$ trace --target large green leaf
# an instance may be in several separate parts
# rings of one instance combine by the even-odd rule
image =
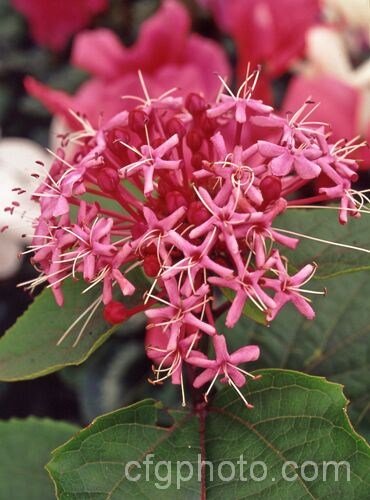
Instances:
[[[227,333],[231,349],[250,343],[258,343],[261,348],[260,366],[287,368],[325,376],[331,380],[344,385],[346,394],[351,402],[350,409],[351,417],[356,425],[364,419],[370,420],[370,379],[369,375],[370,357],[370,272],[364,272],[334,278],[325,283],[328,287],[328,295],[324,297],[316,297],[313,304],[316,312],[315,320],[309,321],[299,314],[296,309],[289,305],[283,310],[271,324],[269,328],[263,327],[245,319],[241,319],[236,327]],[[306,288],[322,288],[322,281],[317,281]]]
[[[369,253],[302,238],[296,250],[290,251],[285,248],[283,253],[288,256],[291,264],[295,267],[300,268],[304,265],[315,261],[319,266],[315,277],[323,278],[366,269],[370,269],[370,220],[365,213],[360,219],[349,218],[349,222],[345,225],[339,225],[337,211],[329,209],[289,209],[275,220],[274,227],[307,235],[311,237],[346,245],[350,245],[367,249]]]
[[[284,370],[261,370],[262,378],[251,383],[244,396],[256,407],[248,411],[231,388],[222,389],[216,396],[207,412],[202,408],[190,413],[179,411],[171,412],[174,420],[170,427],[157,426],[159,404],[149,399],[98,418],[92,424],[54,452],[53,457],[47,468],[55,483],[58,498],[81,500],[93,498],[97,500],[120,500],[124,498],[198,499],[235,498],[304,499],[349,498],[359,500],[368,498],[369,484],[367,477],[370,464],[370,449],[351,427],[345,412],[346,401],[340,386],[328,382],[321,378]],[[201,459],[209,461],[201,468]],[[327,462],[338,462],[336,478],[336,466]],[[212,479],[210,472],[212,466],[214,474]]]
[[[155,497],[154,470],[148,470],[149,482],[145,477],[139,482],[125,480],[124,468],[127,463],[133,461],[142,462],[147,455],[153,454],[156,460],[187,460],[195,463],[197,454],[201,452],[199,437],[200,428],[198,416],[182,411],[171,412],[175,422],[170,428],[156,426],[160,404],[150,400],[145,400],[131,406],[97,418],[93,423],[68,442],[53,453],[53,457],[47,468],[56,485],[58,497],[82,500],[89,498],[104,499],[140,498],[145,499]],[[200,494],[200,485],[196,479],[184,484],[183,498],[198,498]],[[173,499],[174,487],[167,490],[157,490],[163,499]],[[135,464],[128,464],[128,474],[136,475]]]
[[[61,344],[57,345],[64,333],[72,324],[101,294],[101,289],[97,286],[87,293],[81,294],[87,285],[82,280],[78,281],[67,280],[63,287],[65,298],[65,305],[61,308],[57,306],[50,289],[44,290],[35,300],[26,312],[7,332],[0,340],[0,380],[11,381],[29,379],[48,374],[69,365],[76,365],[81,363],[89,357],[92,353],[114,333],[115,329],[104,320],[102,312],[102,304],[98,307],[77,345],[74,345],[82,326],[87,318],[88,314],[78,323]],[[132,307],[140,302],[144,291],[147,287],[147,283],[142,273],[136,271],[134,276],[131,272],[130,276],[137,286],[137,290],[133,296],[124,298],[120,296],[119,300],[124,301],[127,307]]]
[[[62,422],[54,422],[48,419],[39,419],[31,417],[26,420],[13,419],[9,421],[0,421],[0,498],[6,500],[50,500],[55,498],[53,486],[45,469],[45,464],[50,458],[51,451],[79,430],[76,426]]]

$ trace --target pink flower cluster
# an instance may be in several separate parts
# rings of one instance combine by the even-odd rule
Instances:
[[[308,264],[294,274],[290,275],[283,247],[295,248],[300,241],[275,228],[275,221],[290,205],[340,199],[340,222],[345,223],[348,215],[359,216],[350,185],[357,177],[357,164],[345,156],[357,146],[328,143],[326,126],[308,122],[313,104],[307,101],[295,115],[284,119],[276,115],[271,107],[251,97],[259,72],[249,75],[235,95],[222,80],[222,91],[216,101],[209,103],[198,93],[190,93],[186,98],[174,97],[170,91],[157,98],[151,98],[140,75],[145,96],[134,109],[122,111],[95,131],[83,116],[75,115],[83,129],[63,138],[62,146],[72,140],[77,149],[70,158],[61,148],[51,169],[35,195],[40,201],[41,210],[32,245],[34,264],[43,272],[39,281],[48,281],[58,303],[63,304],[62,282],[69,277],[82,279],[90,286],[101,286],[101,297],[88,312],[92,313],[101,300],[105,306],[104,317],[111,323],[122,322],[135,312],[144,310],[148,319],[146,347],[148,355],[154,362],[155,384],[171,377],[173,383],[183,385],[185,370],[196,368],[203,370],[191,380],[196,389],[210,381],[206,397],[217,379],[232,386],[243,398],[240,388],[251,374],[240,368],[239,364],[256,360],[260,354],[257,346],[246,346],[229,355],[227,347],[227,334],[218,331],[215,322],[221,311],[227,310],[224,332],[236,325],[247,303],[264,313],[267,321],[272,321],[287,302],[291,302],[303,316],[313,320],[315,313],[306,294],[305,285],[315,273],[316,264]],[[139,265],[152,283],[143,298],[143,305],[130,312],[122,303],[113,300],[113,287],[119,288],[124,297],[135,293],[135,282],[130,281],[129,272]],[[308,200],[299,199],[299,190],[323,173],[331,180],[330,184]],[[225,288],[232,297],[231,307],[218,304]],[[208,358],[209,342],[214,346],[215,359]]]

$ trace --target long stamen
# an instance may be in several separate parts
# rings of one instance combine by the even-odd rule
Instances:
[[[292,231],[278,228],[273,228],[274,230],[285,233],[305,238],[311,240],[331,245],[340,247],[354,250],[366,253],[370,253],[370,250],[364,248],[351,245],[344,244],[323,239],[319,238],[316,238],[305,234]]]
[[[182,402],[182,406],[185,407],[186,407],[186,400],[184,384],[183,378],[183,374],[181,372],[180,378],[181,386]]]
[[[65,339],[76,325],[97,305],[95,304],[100,304],[101,300],[102,300],[100,296],[99,298],[93,301],[91,305],[86,308],[70,326],[64,333],[58,341],[56,345],[59,346]]]
[[[204,395],[204,399],[207,403],[208,401],[208,397],[211,390],[216,381],[219,374],[221,370],[221,368],[218,368],[217,372],[212,381],[205,394]]]
[[[255,407],[252,404],[248,403],[248,402],[243,395],[240,390],[236,385],[231,378],[232,377],[227,376],[229,385],[231,385],[241,398],[245,404],[246,407],[251,409],[251,408]]]

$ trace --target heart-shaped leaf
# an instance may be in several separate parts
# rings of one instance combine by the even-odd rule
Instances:
[[[55,451],[47,467],[55,483],[58,498],[93,498],[116,500],[127,498],[152,499],[155,495],[163,499],[267,498],[271,499],[292,498],[313,499],[336,498],[367,498],[369,484],[365,483],[370,465],[370,450],[363,439],[356,434],[349,423],[345,410],[346,401],[340,386],[320,378],[283,370],[266,370],[258,372],[263,377],[253,382],[243,394],[256,408],[247,410],[231,388],[224,389],[217,394],[209,409],[199,408],[195,412],[172,411],[173,423],[167,427],[160,427],[157,423],[159,404],[149,399],[98,418],[88,427]]]

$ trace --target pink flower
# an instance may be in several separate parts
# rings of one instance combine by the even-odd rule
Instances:
[[[311,79],[298,76],[293,78],[289,85],[282,107],[283,113],[295,110],[303,101],[309,97],[315,102],[320,104],[311,116],[310,120],[330,124],[332,131],[331,140],[334,144],[337,140],[344,138],[351,139],[357,134],[356,122],[357,118],[357,107],[359,104],[359,93],[353,88],[341,81],[328,77],[315,78]]]
[[[275,301],[263,290],[262,286],[266,286],[264,282],[261,287],[261,279],[270,265],[267,265],[265,269],[252,272],[248,272],[244,269],[235,279],[227,279],[216,277],[209,278],[209,282],[220,287],[232,289],[236,294],[226,318],[225,325],[229,328],[233,328],[239,320],[242,314],[245,305],[247,301],[251,301],[255,304],[257,308],[263,311],[270,309],[274,310],[277,307]]]
[[[321,149],[307,147],[304,149],[298,149],[293,146],[282,146],[264,141],[258,141],[259,151],[265,158],[271,158],[270,166],[272,175],[280,177],[290,174],[293,169],[294,168],[299,176],[303,179],[311,179],[315,178],[321,173],[321,169],[315,162],[322,154]]]
[[[108,7],[108,0],[12,0],[14,7],[28,19],[30,26],[31,33],[35,41],[40,45],[48,47],[54,51],[60,51],[64,49],[71,36],[88,25],[93,17],[103,11]]]
[[[186,336],[179,337],[177,343],[172,349],[167,347],[167,343],[166,334],[161,327],[157,327],[154,323],[151,328],[147,328],[145,343],[148,357],[154,361],[158,367],[152,367],[155,376],[154,380],[148,380],[153,384],[161,384],[165,380],[170,377],[173,384],[177,385],[181,385],[183,398],[183,406],[187,405],[185,401],[183,367],[192,351],[200,339],[200,335],[196,333],[190,333]],[[186,334],[186,327],[183,327],[183,333]]]
[[[349,140],[358,135],[360,135],[369,141],[370,135],[369,89],[370,77],[370,60],[368,56],[368,50],[370,42],[368,27],[368,13],[369,7],[366,2],[361,1],[349,2],[345,0],[323,0],[322,22],[312,26],[306,34],[305,60],[296,65],[295,72],[297,76],[291,80],[286,96],[283,110],[293,109],[298,100],[309,95],[317,102],[322,103],[312,116],[312,120],[317,120],[330,123],[332,130],[332,142],[345,138]],[[366,161],[361,162],[361,168],[368,168],[370,164],[370,155],[368,147],[353,156]],[[340,18],[340,23],[335,21]]]
[[[176,146],[178,145],[179,141],[177,134],[175,134],[162,143],[157,148],[153,148],[150,144],[146,144],[141,147],[141,151],[135,151],[139,157],[138,161],[132,163],[123,167],[120,171],[123,178],[126,178],[141,172],[144,178],[144,194],[146,195],[151,194],[154,188],[153,183],[153,177],[156,171],[163,170],[174,170],[178,169],[181,160],[166,160],[162,158],[164,156]]]
[[[309,264],[305,266],[298,272],[292,276],[289,276],[287,269],[287,262],[285,265],[278,254],[275,255],[277,256],[276,265],[277,279],[263,278],[263,286],[271,289],[277,292],[274,296],[275,307],[271,308],[267,316],[268,320],[273,320],[284,305],[288,302],[292,302],[299,312],[308,319],[312,320],[315,316],[315,312],[309,303],[311,301],[301,293],[306,292],[310,293],[310,291],[302,290],[302,288],[313,276],[316,270],[316,266]]]
[[[166,0],[156,14],[143,23],[136,43],[129,48],[123,46],[117,36],[106,28],[81,33],[75,38],[72,54],[72,64],[89,72],[93,77],[81,86],[76,95],[72,96],[64,92],[51,89],[30,77],[24,81],[27,91],[42,102],[53,114],[64,117],[72,128],[78,128],[78,124],[69,111],[71,109],[87,116],[90,122],[96,127],[99,122],[107,120],[121,110],[133,106],[134,100],[122,100],[122,96],[142,96],[147,101],[147,96],[143,94],[137,72],[141,70],[145,78],[145,83],[151,98],[157,97],[169,90],[169,86],[178,88],[174,95],[182,95],[191,91],[200,92],[210,98],[215,97],[219,88],[219,84],[213,72],[228,76],[230,71],[226,56],[221,47],[215,42],[199,35],[190,33],[190,20],[186,9],[174,0]]]
[[[238,55],[238,72],[240,80],[244,79],[246,69],[249,63],[253,67],[260,64],[264,65],[269,77],[279,76],[289,67],[293,60],[302,55],[305,41],[305,33],[316,21],[319,15],[319,0],[197,0],[202,5],[210,9],[214,15],[221,29],[230,34],[236,43]]]
[[[241,397],[248,408],[253,408],[253,405],[249,404],[239,390],[245,383],[246,379],[245,375],[249,376],[253,379],[258,378],[238,367],[239,364],[248,362],[255,361],[259,358],[260,351],[257,345],[249,345],[241,348],[230,355],[227,349],[226,340],[223,335],[215,335],[213,338],[213,343],[216,355],[216,360],[210,360],[201,352],[193,350],[187,360],[188,363],[197,367],[205,369],[202,373],[196,377],[193,383],[194,387],[198,388],[202,386],[207,382],[212,381],[205,395],[207,397],[219,375],[224,375],[221,379],[221,383],[227,383],[233,387]]]
[[[194,313],[201,308],[206,302],[209,289],[208,285],[203,285],[187,297],[182,295],[175,280],[168,278],[165,282],[165,287],[171,302],[164,307],[154,308],[146,311],[147,317],[155,320],[159,318],[161,321],[161,325],[164,331],[168,330],[169,334],[168,350],[174,347],[177,343],[182,325],[194,327],[209,335],[214,335],[216,332],[214,326],[210,325],[198,318]]]
[[[183,290],[186,293],[190,293],[194,288],[194,282],[197,274],[203,270],[209,270],[218,275],[228,277],[232,277],[232,271],[211,259],[209,255],[216,242],[216,231],[210,231],[199,246],[194,245],[173,230],[169,231],[169,240],[182,252],[184,257],[174,264],[165,269],[162,276],[167,279],[186,272],[186,278],[184,279]]]
[[[368,126],[361,126],[361,115],[366,108],[366,104],[359,90],[344,81],[328,76],[324,76],[312,78],[301,76],[296,76],[291,81],[289,85],[284,99],[282,108],[284,112],[296,109],[297,104],[309,96],[314,101],[320,104],[311,116],[310,119],[317,122],[330,123],[332,132],[331,139],[333,143],[343,138],[350,140],[360,133],[368,140],[370,139],[370,121]],[[356,158],[364,160],[361,164],[361,168],[368,168],[370,164],[370,156],[368,148],[364,148],[353,156]]]

